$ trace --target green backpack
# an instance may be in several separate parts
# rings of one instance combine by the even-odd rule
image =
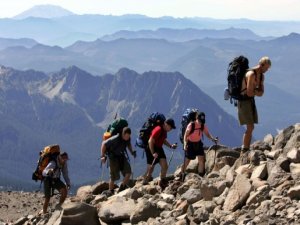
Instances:
[[[103,140],[105,140],[117,134],[122,133],[123,128],[128,126],[128,121],[123,118],[117,118],[119,119],[115,119],[108,127],[106,131],[103,136]]]

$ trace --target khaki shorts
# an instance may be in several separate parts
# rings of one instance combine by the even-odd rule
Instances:
[[[243,100],[238,102],[238,116],[240,125],[255,124],[259,123],[258,122],[258,116],[254,99],[246,99],[248,100]]]
[[[127,174],[131,174],[131,167],[128,161],[125,157],[121,157],[123,158],[117,158],[109,159],[110,161],[110,179],[113,181],[119,180],[120,178],[120,171],[124,177]]]

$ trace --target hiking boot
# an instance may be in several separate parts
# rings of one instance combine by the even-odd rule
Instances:
[[[162,178],[159,182],[159,186],[161,187],[162,191],[168,186],[168,181],[164,178]]]
[[[119,193],[128,188],[127,185],[121,184],[118,190],[118,194]]]
[[[202,177],[206,176],[205,175],[205,171],[203,172],[199,172],[199,176]]]
[[[107,198],[112,196],[113,194],[114,196],[114,190],[105,190],[107,191],[103,191],[102,194],[106,196]]]
[[[183,182],[184,181],[187,174],[183,172],[180,172],[177,177],[179,178],[175,179]]]
[[[142,183],[143,185],[147,185],[149,182],[153,181],[153,177],[151,176],[147,177],[149,176],[145,176]]]

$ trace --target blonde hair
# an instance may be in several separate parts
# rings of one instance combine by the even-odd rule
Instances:
[[[259,65],[262,65],[267,64],[271,66],[271,61],[269,57],[266,56],[262,57],[259,61]]]

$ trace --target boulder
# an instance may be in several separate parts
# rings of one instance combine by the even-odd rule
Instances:
[[[272,146],[274,143],[274,138],[272,134],[268,134],[264,137],[263,141],[269,145],[270,146]]]
[[[290,162],[295,163],[300,163],[300,149],[294,148],[292,149],[288,152],[287,157],[288,158]]]
[[[290,172],[290,163],[289,159],[283,156],[279,156],[277,160],[276,159],[276,164],[283,170],[286,172]]]
[[[184,193],[181,197],[182,199],[187,200],[188,203],[191,204],[192,204],[200,200],[201,199],[202,199],[201,191],[198,189],[190,189]]]
[[[259,141],[255,141],[251,146],[252,149],[255,150],[259,150],[263,151],[266,150],[270,150],[272,149],[270,145],[267,143],[263,141],[257,140]]]
[[[136,206],[132,212],[130,217],[130,221],[132,224],[136,224],[140,222],[141,221],[147,221],[150,217],[155,218],[159,216],[161,212],[157,205],[145,199],[141,199]]]
[[[267,171],[267,167],[265,163],[263,164],[262,164],[254,168],[251,176],[251,180],[257,178],[263,179],[261,180],[267,179],[268,175]]]
[[[300,176],[300,165],[299,163],[295,164],[297,163],[291,163],[290,165],[290,169],[291,175],[294,180],[299,180]]]
[[[295,131],[295,127],[293,126],[289,126],[289,127],[285,129],[281,132],[275,137],[275,142],[274,149],[283,149],[294,132]]]
[[[93,195],[97,195],[102,193],[104,191],[109,189],[109,184],[106,182],[104,182],[102,181],[97,183],[91,187],[91,191]]]
[[[280,155],[283,151],[282,149],[278,149],[274,150],[270,152],[267,153],[267,157],[271,159],[276,160]]]
[[[114,196],[107,201],[99,204],[98,207],[98,214],[101,220],[102,221],[106,223],[114,223],[122,221],[127,220],[130,218],[131,213],[135,210],[136,204],[134,200],[122,197],[116,196]]]
[[[287,194],[291,199],[300,200],[300,185],[293,187],[289,189]]]
[[[245,204],[248,197],[250,193],[251,189],[251,185],[249,179],[248,179],[243,175],[238,174],[232,186],[229,191],[228,195],[225,200],[223,208],[226,211],[234,211],[240,208]]]
[[[86,201],[87,197],[88,199],[92,193],[92,186],[90,185],[86,185],[88,186],[83,186],[78,189],[77,192],[76,197],[81,201]]]
[[[67,202],[69,203],[64,203],[62,207],[63,211],[62,212],[58,211],[54,211],[57,212],[53,214],[48,223],[50,225],[74,225],[78,224],[83,225],[100,225],[100,222],[97,213],[97,209],[94,207],[85,203],[75,202]],[[57,221],[56,219],[58,217]]]

